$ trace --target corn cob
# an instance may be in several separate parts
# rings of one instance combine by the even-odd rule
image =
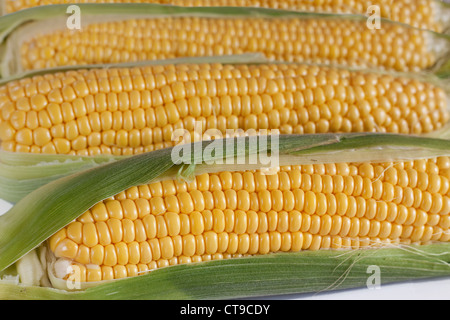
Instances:
[[[31,194],[0,218],[0,270],[25,255],[18,263],[31,263],[20,267],[22,279],[38,276],[33,287],[5,285],[0,280],[0,297],[7,290],[18,297],[41,298],[59,297],[70,299],[169,297],[184,293],[188,287],[192,288],[188,296],[203,297],[232,297],[262,294],[325,289],[312,277],[323,276],[323,285],[329,289],[341,278],[327,277],[327,272],[346,269],[350,279],[363,277],[362,281],[342,280],[344,287],[365,286],[367,262],[372,261],[383,268],[383,279],[394,281],[390,276],[406,279],[449,274],[448,265],[449,218],[450,208],[449,195],[450,143],[445,140],[386,134],[342,135],[279,136],[280,145],[269,145],[267,151],[272,152],[279,146],[281,168],[275,175],[262,174],[259,164],[215,166],[207,164],[214,156],[203,153],[215,142],[204,143],[193,157],[204,161],[196,166],[193,179],[187,182],[177,179],[185,176],[179,165],[174,165],[171,148],[132,157],[74,175],[47,185]],[[38,287],[42,273],[33,271],[42,267],[36,255],[24,254],[49,237],[40,248],[42,261],[51,282],[46,285],[65,290],[56,291]],[[255,150],[245,143],[244,150],[235,147],[229,156],[259,154],[263,145]],[[75,281],[81,281],[81,290],[72,294],[66,291],[72,280],[69,268],[79,273]],[[237,288],[217,290],[229,276],[236,281]],[[220,147],[226,149],[242,138],[224,140]],[[167,287],[167,279],[178,282],[175,287]],[[345,262],[353,253],[360,258]],[[246,286],[251,289],[244,294],[240,291]],[[182,268],[192,262],[199,262],[187,268]],[[223,268],[225,274],[216,275]]]
[[[441,7],[443,4],[437,1],[427,0],[398,0],[394,1],[386,0],[370,1],[366,0],[362,1],[345,1],[345,2],[334,0],[319,1],[300,0],[288,0],[276,1],[258,0],[246,1],[239,0],[137,0],[132,3],[153,3],[166,4],[181,6],[248,6],[316,12],[339,13],[351,13],[366,14],[371,5],[379,5],[382,17],[408,24],[420,28],[428,29],[439,32],[443,31],[446,25],[445,14],[440,12]],[[61,0],[38,0],[34,1],[14,0],[5,0],[5,12],[10,13],[34,6],[56,4],[79,3],[101,3],[107,1],[89,0],[77,0],[73,1]],[[125,1],[119,0],[110,2],[122,3]]]
[[[69,71],[12,81],[0,88],[1,102],[0,136],[2,150],[14,152],[79,155],[92,156],[101,154],[130,155],[176,145],[173,134],[178,129],[188,131],[193,142],[203,137],[208,129],[217,129],[226,137],[227,130],[278,129],[281,134],[292,134],[336,132],[383,132],[413,134],[433,133],[445,126],[449,119],[448,102],[445,90],[437,85],[402,76],[297,64],[236,64],[204,63]]]
[[[81,281],[100,281],[134,276],[159,268],[171,265],[277,252],[326,249],[363,248],[389,244],[393,245],[439,241],[446,242],[450,240],[450,157],[440,157],[413,161],[374,163],[334,163],[314,165],[283,166],[277,174],[267,176],[258,171],[207,173],[198,176],[190,183],[168,180],[130,188],[97,204],[73,222],[50,238],[49,245],[53,254],[59,259],[55,266],[58,275],[66,277],[67,263],[73,263],[79,269]]]
[[[66,28],[66,12],[25,25],[11,33],[6,41],[2,73],[4,77],[25,71],[62,66],[116,63],[195,56],[216,56],[259,52],[271,60],[291,62],[334,64],[402,71],[435,71],[448,68],[449,40],[444,36],[384,20],[380,29],[369,29],[365,17],[311,14],[243,8],[232,8],[227,11],[210,8],[191,8],[175,7],[171,9],[144,5],[124,7],[124,16],[108,16],[107,6],[102,18],[90,13],[90,7],[83,8],[83,26],[81,30]],[[41,14],[45,14],[48,8],[40,8]],[[29,17],[24,21],[29,22]]]
[[[249,52],[262,52],[268,59],[292,62],[305,62],[330,63],[355,66],[380,66],[401,71],[417,71],[430,68],[435,64],[436,55],[427,49],[427,38],[421,30],[410,29],[405,33],[405,27],[391,25],[376,32],[366,29],[363,21],[339,20],[289,19],[226,19],[192,18],[177,18],[143,19],[89,25],[81,31],[64,30],[43,35],[24,42],[21,48],[21,62],[24,70],[42,69],[66,65],[79,65],[174,58],[185,56],[203,56],[239,54]],[[323,36],[334,32],[334,36]]]

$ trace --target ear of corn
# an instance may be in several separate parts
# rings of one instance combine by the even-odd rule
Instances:
[[[204,63],[133,68],[117,68],[71,71],[13,81],[0,88],[2,95],[0,130],[3,151],[94,156],[99,154],[128,155],[151,151],[173,145],[173,133],[178,129],[187,130],[193,139],[196,134],[205,135],[208,129],[217,129],[224,135],[230,130],[244,130],[279,129],[281,134],[341,132],[386,132],[408,134],[427,134],[443,128],[449,120],[448,97],[444,88],[429,82],[394,74],[385,74],[374,71],[354,71],[323,66],[300,64],[259,64],[253,65]],[[202,123],[201,131],[195,132],[195,122]]]
[[[380,7],[380,13],[382,17],[414,26],[420,28],[429,29],[438,32],[444,31],[449,26],[447,5],[441,1],[427,0],[418,0],[414,1],[406,0],[400,0],[392,1],[386,0],[370,1],[366,0],[360,1],[345,1],[329,0],[318,2],[312,2],[309,0],[286,0],[278,1],[256,0],[247,1],[231,0],[139,0],[133,2],[166,4],[181,6],[240,6],[259,7],[316,12],[339,13],[368,14],[371,5],[376,5]],[[3,13],[10,13],[34,6],[56,4],[65,4],[69,2],[65,0],[47,0],[35,1],[32,3],[21,0],[3,0]],[[78,0],[69,3],[98,3],[107,2],[96,0],[80,1]],[[118,1],[106,1],[120,3],[125,1],[120,0]]]
[[[29,191],[49,180],[38,179],[56,177],[121,157],[171,146],[178,142],[172,135],[178,128],[189,135],[190,139],[208,139],[207,134],[212,129],[218,129],[225,137],[228,130],[238,131],[278,129],[281,134],[304,134],[334,132],[381,132],[445,136],[449,114],[445,82],[429,77],[422,79],[414,75],[351,70],[322,66],[295,64],[183,63],[125,68],[96,69],[51,73],[9,81],[0,89],[4,92],[0,122],[3,155],[1,175],[14,189],[9,187],[0,191],[3,197],[11,201],[16,201]],[[23,153],[37,154],[26,157],[33,163],[14,163]],[[43,163],[50,164],[43,170],[39,167]]]
[[[448,242],[447,206],[445,201],[449,188],[447,173],[449,164],[450,146],[448,140],[381,134],[344,134],[338,135],[324,134],[305,136],[291,135],[279,136],[280,166],[290,165],[291,172],[281,169],[278,175],[265,177],[266,191],[275,186],[273,178],[278,178],[278,188],[271,191],[284,189],[286,185],[280,175],[292,173],[298,168],[311,173],[301,173],[301,179],[294,179],[292,183],[300,183],[300,187],[312,188],[304,200],[310,199],[312,194],[322,194],[330,189],[324,177],[328,175],[333,180],[333,173],[353,172],[363,180],[363,187],[354,181],[352,185],[354,192],[360,193],[360,197],[366,199],[366,210],[362,212],[355,211],[354,221],[360,217],[358,228],[349,224],[349,232],[358,234],[347,235],[352,239],[347,245],[362,247],[384,246],[401,242],[405,243],[407,250],[424,250],[420,260],[434,270],[419,274],[407,268],[401,270],[406,277],[424,277],[448,272],[448,266],[436,268],[434,257],[426,255],[428,248],[432,253],[447,247],[432,244],[415,247],[419,243]],[[171,160],[171,148],[135,156],[71,176],[46,185],[25,198],[4,215],[0,217],[0,269],[4,269],[18,259],[53,235],[50,241],[50,249],[59,240],[63,241],[60,229],[69,224],[66,234],[72,237],[83,238],[91,244],[89,220],[103,215],[99,209],[102,199],[113,201],[112,195],[127,202],[123,197],[127,195],[138,194],[145,189],[151,193],[170,189],[161,189],[162,185],[169,187],[167,180],[176,178],[179,169]],[[337,257],[334,251],[322,250],[315,255],[312,249],[325,248],[331,248],[340,242],[332,242],[329,233],[333,233],[339,229],[331,222],[325,223],[327,214],[321,216],[317,210],[324,205],[316,196],[315,213],[310,212],[312,202],[304,203],[300,213],[305,221],[311,219],[310,227],[316,228],[317,234],[310,237],[307,231],[297,234],[294,211],[290,211],[291,215],[278,212],[275,221],[271,217],[273,210],[266,211],[264,198],[260,204],[261,216],[267,215],[268,228],[275,227],[268,239],[273,246],[277,243],[275,252],[281,252],[284,239],[290,238],[290,246],[283,246],[284,249],[291,250],[300,244],[305,244],[305,239],[311,238],[310,245],[302,249],[311,249],[304,256],[305,262],[312,261],[312,266],[322,260],[330,261],[332,257]],[[213,166],[206,164],[209,154],[192,154],[192,160],[201,159],[206,162],[198,164],[195,170],[197,188],[205,188],[202,174],[226,171],[231,173],[218,174],[217,184],[213,183],[218,189],[216,193],[235,189],[226,189],[231,183],[231,187],[239,185],[238,180],[228,181],[226,177],[235,172],[235,177],[244,170],[255,170],[261,165],[233,165]],[[114,282],[80,292],[88,296],[97,292],[99,297],[113,286],[119,295],[134,290],[136,296],[146,297],[151,291],[143,290],[136,279],[122,282],[123,287]],[[260,258],[251,256],[246,258],[228,259],[226,265],[216,261],[218,267],[230,265],[228,277],[235,271],[251,272],[260,263],[265,263],[264,256]],[[183,213],[176,214],[176,209],[172,215],[181,217],[184,213],[192,220],[192,232],[200,232],[196,238],[202,237],[205,244],[204,248],[213,249],[203,238],[213,236],[213,231],[204,231],[209,228],[218,228],[219,225],[203,220],[203,225],[195,225],[199,212]],[[237,148],[236,141],[243,140],[249,142],[249,138],[225,139],[224,151],[230,144],[234,156],[247,156],[265,150],[260,148],[250,149],[248,143],[244,149]],[[382,249],[378,255],[374,252],[374,259],[383,259],[384,254],[398,256],[385,263],[394,268],[405,262],[400,249],[389,251]],[[369,202],[386,203],[389,208],[395,205],[408,207],[404,214],[398,208],[396,217],[387,211],[383,214],[382,205],[373,211]],[[304,290],[318,290],[318,286],[305,288],[297,287],[286,288],[288,276],[282,274],[276,290],[293,290],[298,293]],[[296,256],[283,255],[273,262],[285,264],[289,271],[301,272],[303,265],[290,269],[289,265]],[[236,221],[241,219],[241,212],[234,216],[235,223],[231,225],[225,220],[224,228],[232,227],[248,231],[256,226],[248,221],[246,228]],[[343,197],[335,195],[337,205],[334,219],[344,219],[349,217],[337,213],[352,196],[348,196],[346,202]],[[391,234],[399,233],[393,238],[389,240],[367,235],[377,230],[386,234],[390,222]],[[80,229],[87,232],[84,236],[76,233],[76,228],[70,222],[77,219],[88,223]],[[337,179],[334,186],[342,189],[342,194],[350,190],[347,179],[340,184]],[[437,208],[436,204],[430,205],[429,198],[437,199],[440,195],[443,199],[442,207]],[[245,233],[230,228],[230,237],[245,238]],[[251,295],[268,289],[252,287],[245,295]],[[167,218],[166,213],[149,212],[156,219]],[[175,185],[186,189],[185,194],[193,185],[192,181],[188,184],[179,183]],[[145,281],[153,281],[152,272],[148,275],[135,276]],[[173,266],[166,269],[172,269],[189,272],[190,268],[186,269],[181,266]],[[205,150],[212,142],[202,142],[200,150]],[[166,226],[168,234],[177,230],[176,226]],[[155,230],[155,240],[160,241],[161,230]],[[392,194],[388,191],[391,183],[397,183]],[[247,242],[242,239],[236,243],[238,249]],[[398,191],[403,195],[401,203],[396,203],[397,199]],[[331,278],[325,278],[326,283],[322,286],[332,288],[332,283],[327,282]],[[196,272],[205,272],[201,267],[192,271],[195,277]],[[133,214],[133,210],[122,211],[122,215]],[[244,279],[239,278],[240,286],[248,284]],[[169,266],[170,262],[160,262],[160,267]],[[351,287],[357,285],[358,281],[344,284]],[[117,267],[116,273],[120,274],[125,266]],[[311,269],[306,268],[305,278],[310,276]],[[148,183],[152,183],[161,182],[139,190]],[[54,273],[55,264],[50,264],[50,272]],[[243,208],[244,214],[250,214],[252,210]],[[268,147],[269,152],[275,152],[271,143]],[[219,208],[221,203],[219,199],[213,206]],[[256,188],[262,180],[254,179]],[[284,232],[276,231],[277,228],[287,228]],[[321,170],[324,174],[320,184],[319,180]],[[163,237],[162,243],[164,247],[168,239]],[[160,254],[168,254],[160,246]],[[413,254],[405,252],[406,256],[412,259]],[[299,234],[303,234],[303,241],[299,242]],[[164,277],[165,268],[161,268],[161,276]],[[341,165],[345,162],[351,162],[350,166]],[[403,222],[402,228],[393,227]],[[324,272],[329,269],[325,267],[318,269]],[[97,259],[95,253],[87,256]],[[116,219],[105,216],[106,221]],[[77,195],[77,201],[69,201]],[[188,205],[181,210],[190,210]],[[11,242],[12,237],[20,240]],[[68,284],[63,279],[60,284]],[[380,184],[385,191],[378,189]],[[282,223],[285,215],[288,220]],[[320,244],[317,248],[309,246]],[[191,206],[196,206],[201,202],[197,202]],[[231,295],[236,294],[236,291],[231,291]],[[400,185],[407,183],[403,189]],[[388,168],[383,167],[382,163],[386,164]],[[256,137],[260,142],[262,137]],[[195,148],[196,144],[188,146]],[[88,209],[91,214],[85,214]],[[56,254],[62,253],[56,249]],[[219,291],[218,295],[226,293]],[[321,185],[322,191],[317,190]],[[213,186],[210,179],[209,186]],[[244,267],[248,262],[250,266]],[[157,245],[154,240],[152,245]],[[205,261],[205,265],[211,264]],[[335,261],[331,263],[336,266]],[[227,216],[232,219],[232,215]]]
[[[279,172],[267,176],[259,170],[229,171],[198,175],[189,183],[181,183],[171,179],[130,188],[97,204],[48,240],[49,249],[56,260],[53,266],[56,278],[65,279],[70,275],[68,267],[78,269],[80,281],[89,282],[118,279],[134,276],[171,265],[211,260],[227,259],[250,255],[307,250],[334,249],[353,249],[413,243],[424,244],[433,241],[445,242],[450,240],[450,200],[447,196],[450,178],[446,173],[450,167],[450,157],[441,157],[414,161],[374,163],[347,163],[312,165],[282,166]]]
[[[442,67],[448,60],[450,50],[448,37],[383,19],[381,29],[371,29],[367,27],[367,18],[363,16],[319,14],[251,8],[193,8],[160,6],[147,4],[118,6],[104,4],[84,7],[80,4],[83,15],[83,27],[80,31],[67,29],[66,6],[42,7],[35,12],[19,14],[4,21],[8,28],[2,67],[2,76],[7,76],[29,70],[69,65],[84,65],[174,58],[178,57],[224,55],[261,52],[270,60],[321,63],[363,67],[375,67],[400,71],[422,71],[443,72],[447,69]],[[122,8],[121,15],[114,14],[118,8]],[[102,14],[97,13],[102,7]],[[13,31],[8,24],[13,24]]]

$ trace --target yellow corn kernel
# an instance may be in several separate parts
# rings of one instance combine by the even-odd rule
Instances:
[[[432,84],[404,77],[357,71],[340,70],[329,67],[297,64],[226,65],[218,64],[186,64],[132,68],[134,74],[143,77],[147,89],[140,91],[124,87],[119,94],[112,92],[110,82],[115,82],[119,74],[126,74],[131,69],[102,69],[73,71],[46,75],[45,79],[39,76],[12,82],[3,87],[15,92],[22,88],[23,97],[15,101],[15,95],[7,94],[2,96],[7,104],[1,109],[0,134],[3,148],[8,151],[92,155],[103,153],[121,155],[141,153],[175,145],[180,142],[175,133],[181,131],[183,140],[189,142],[200,138],[209,139],[206,134],[209,129],[217,129],[224,137],[232,129],[249,135],[263,129],[278,129],[281,134],[322,132],[322,128],[327,128],[326,132],[358,132],[369,131],[414,134],[428,133],[443,127],[450,118],[447,101],[448,97],[443,89]],[[33,101],[33,97],[40,96],[38,100],[51,99],[43,94],[29,88],[33,83],[36,88],[47,85],[52,86],[47,96],[56,91],[74,87],[70,94],[62,94],[60,100],[46,104],[39,112],[22,106],[21,99]],[[90,93],[82,98],[76,96],[76,91],[82,91],[80,83],[96,78],[104,82],[106,91],[101,93]],[[155,97],[161,94],[161,89],[173,90],[168,81],[189,88],[189,95],[176,101],[177,94],[165,92],[167,103]],[[428,182],[415,172],[406,170],[390,178],[404,180],[403,174],[409,175],[411,187],[418,185],[420,189],[427,189]],[[136,105],[120,103],[117,97],[130,94],[141,99]],[[241,183],[263,189],[257,180],[251,181],[243,174]],[[362,168],[360,177],[370,178],[374,173]],[[245,208],[250,203],[240,194],[241,202],[235,203]],[[375,91],[366,96],[365,86],[376,87]],[[194,204],[190,202],[181,202],[180,211]],[[213,185],[213,189],[222,190],[219,178]],[[277,113],[275,124],[264,120],[274,118],[273,113]],[[374,115],[380,112],[385,114],[382,121]],[[389,101],[382,104],[378,102],[386,97],[388,91]],[[302,180],[304,188],[313,181]],[[426,104],[422,104],[421,95],[426,95]],[[338,123],[330,124],[337,118],[343,119]],[[231,183],[224,180],[228,189]],[[337,167],[338,171],[350,169]],[[433,183],[434,189],[441,188]],[[402,107],[397,106],[402,99]],[[429,172],[437,171],[430,167]],[[335,184],[343,183],[336,179]]]

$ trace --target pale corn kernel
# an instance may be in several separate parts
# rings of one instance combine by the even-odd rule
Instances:
[[[380,67],[402,71],[418,71],[431,67],[436,63],[437,57],[435,53],[424,46],[426,39],[424,31],[388,24],[373,34],[367,31],[365,20],[339,19],[276,19],[251,18],[241,19],[193,17],[167,17],[125,21],[134,25],[132,34],[128,36],[126,28],[121,28],[123,21],[106,23],[107,29],[115,30],[116,36],[126,36],[130,45],[126,46],[121,42],[100,42],[99,38],[106,34],[97,24],[86,25],[82,31],[65,30],[52,32],[32,38],[23,44],[21,52],[21,60],[24,69],[28,69],[57,66],[59,62],[67,65],[67,58],[75,46],[77,54],[72,61],[78,64],[94,64],[135,61],[139,59],[149,60],[152,56],[159,59],[187,56],[210,55],[224,54],[223,46],[227,46],[227,54],[249,52],[263,52],[267,58],[292,62],[303,61],[326,63],[330,62],[372,67]],[[153,106],[171,103],[186,96],[186,87],[165,82],[165,77],[156,76],[154,80],[158,89],[152,96]],[[99,81],[99,89],[119,93],[133,87],[131,78],[115,76],[109,84]],[[77,81],[61,91],[66,98],[74,97],[73,92],[83,97],[89,93],[86,81]],[[307,102],[313,97],[319,106],[325,99],[332,99],[333,95],[329,87],[311,89],[305,97]],[[357,91],[359,98],[362,94],[368,99],[373,98],[376,93],[375,85],[353,80],[354,85],[362,84]],[[226,87],[231,82],[221,79],[216,90],[219,96],[239,91]],[[280,92],[280,86],[272,80],[267,83],[266,93],[272,96]],[[374,117],[377,124],[385,122],[387,118],[385,110],[379,108],[374,111]],[[46,55],[36,55],[34,50],[25,50],[32,47],[37,50],[54,51],[56,59]],[[137,44],[149,37],[149,33],[158,40],[149,40],[153,45],[141,46]],[[191,30],[192,39],[187,40],[185,27],[190,25],[198,26]],[[128,97],[121,95],[116,101],[123,106],[129,104]],[[97,48],[98,55],[85,54],[93,45]],[[326,39],[323,35],[332,33],[336,29],[343,30]],[[73,44],[69,47],[60,46],[60,43],[69,41]],[[92,36],[94,42],[85,43],[84,38]],[[381,51],[390,59],[379,59]],[[204,92],[205,86],[198,87],[199,94]],[[256,30],[266,30],[267,34],[264,36]],[[13,96],[19,98],[23,91],[19,91]],[[326,128],[327,122],[322,122],[321,129]],[[182,50],[188,41],[189,50]],[[319,54],[310,48],[320,48]],[[47,41],[55,37],[60,41]],[[167,44],[165,48],[161,48],[162,43]],[[307,85],[315,83],[307,80]],[[269,34],[272,40],[266,41]],[[208,36],[214,32],[215,37]],[[235,39],[227,43],[227,39]],[[401,44],[410,42],[408,46]],[[178,80],[175,73],[173,79]],[[342,49],[336,50],[337,45]],[[310,32],[313,28],[317,32]],[[166,30],[173,30],[169,34]],[[137,87],[143,87],[144,83]],[[367,124],[370,128],[372,123]]]

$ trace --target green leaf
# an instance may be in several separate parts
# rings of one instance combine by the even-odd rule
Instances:
[[[115,161],[124,158],[124,156],[119,156],[101,155],[93,157],[84,156],[59,155],[7,152],[0,150],[0,198],[13,203],[17,202],[29,193],[45,184],[62,177],[106,163]]]
[[[26,287],[18,285],[4,284],[0,281],[0,299],[30,299],[81,300],[85,299],[96,300],[128,300],[151,299],[155,300],[176,299],[232,299],[284,294],[315,293],[352,288],[362,288],[372,285],[369,278],[372,274],[369,267],[374,266],[379,268],[379,277],[381,285],[417,279],[427,279],[433,277],[445,277],[450,275],[450,244],[434,244],[421,246],[408,246],[364,249],[306,251],[295,253],[280,253],[172,266],[158,269],[147,274],[115,281],[107,283],[81,291],[69,291],[38,287]]]

